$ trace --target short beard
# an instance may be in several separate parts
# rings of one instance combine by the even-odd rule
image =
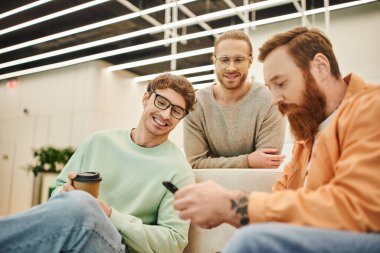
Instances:
[[[217,74],[217,78],[219,82],[225,89],[229,90],[233,90],[241,88],[245,82],[247,78],[247,75],[242,75],[240,80],[237,85],[230,87],[232,86],[226,85],[223,83],[223,75]]]
[[[311,139],[318,133],[319,124],[320,125],[326,117],[325,113],[326,107],[326,99],[324,95],[320,90],[317,85],[315,80],[309,71],[304,73],[305,87],[305,91],[300,105],[292,104],[280,104],[278,107],[281,113],[288,116],[287,117],[291,128],[291,132],[296,141],[302,140],[306,140]]]

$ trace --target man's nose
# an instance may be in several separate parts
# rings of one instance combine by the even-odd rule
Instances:
[[[235,69],[236,68],[234,60],[230,60],[227,67],[225,68],[228,69]]]
[[[163,118],[167,119],[171,118],[171,114],[172,106],[170,106],[164,110],[162,110],[161,114],[163,117]]]
[[[274,92],[273,91],[271,95],[272,97],[272,103],[273,105],[277,105],[281,103],[281,101],[282,103],[284,99],[282,95],[281,94],[277,94]]]

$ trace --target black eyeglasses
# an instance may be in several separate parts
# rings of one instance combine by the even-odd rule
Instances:
[[[156,107],[162,110],[165,110],[171,106],[171,115],[175,118],[180,120],[181,119],[185,117],[187,113],[187,111],[181,107],[177,105],[172,104],[167,98],[159,94],[158,94],[154,91],[151,92],[155,94],[154,104]]]

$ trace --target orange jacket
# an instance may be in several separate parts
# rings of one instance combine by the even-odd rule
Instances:
[[[380,91],[380,87],[371,87],[353,73],[344,79],[348,85],[347,92],[343,102],[330,123],[320,134],[315,149],[311,158],[307,186],[303,188],[306,170],[312,146],[312,140],[294,143],[292,159],[286,166],[283,175],[273,187],[273,193],[251,192],[248,210],[251,222],[283,222],[316,227],[368,232],[380,232]]]

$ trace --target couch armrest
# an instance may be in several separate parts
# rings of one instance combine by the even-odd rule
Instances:
[[[196,182],[203,182],[208,180],[212,180],[228,189],[235,190],[240,190],[248,192],[255,191],[261,191],[270,192],[273,184],[281,175],[282,171],[277,169],[194,169],[193,171],[195,175]],[[227,224],[223,224],[215,228],[207,230],[191,225],[189,233],[189,243],[183,253],[211,253],[220,252],[226,243],[236,230],[237,229]]]

